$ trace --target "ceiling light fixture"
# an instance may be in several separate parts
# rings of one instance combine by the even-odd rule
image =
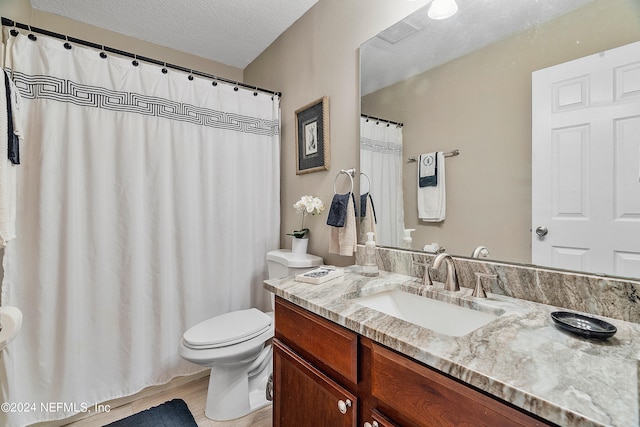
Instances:
[[[432,19],[436,20],[440,20],[448,18],[454,15],[458,10],[458,6],[454,0],[433,0],[430,7],[428,12],[428,16]]]

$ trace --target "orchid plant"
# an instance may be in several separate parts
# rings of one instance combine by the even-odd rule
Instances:
[[[302,215],[301,228],[298,230],[294,230],[293,233],[286,233],[289,235],[293,236],[297,238],[304,238],[307,233],[309,232],[309,228],[304,228],[304,220],[305,216],[310,215],[320,215],[325,208],[323,202],[317,197],[305,195],[293,205],[297,212]]]

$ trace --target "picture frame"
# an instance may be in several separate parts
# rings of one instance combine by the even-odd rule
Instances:
[[[328,170],[330,165],[330,139],[329,116],[329,101],[327,95],[308,104],[300,108],[295,111],[295,135],[296,157],[296,175],[326,170]]]

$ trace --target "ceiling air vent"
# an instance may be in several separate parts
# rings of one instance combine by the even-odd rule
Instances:
[[[409,24],[404,21],[399,21],[399,22],[388,28],[377,35],[380,38],[391,44],[395,44],[418,31],[418,28],[414,27],[413,25]]]

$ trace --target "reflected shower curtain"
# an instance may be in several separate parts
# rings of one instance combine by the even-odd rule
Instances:
[[[377,235],[375,239],[377,244],[397,247],[401,247],[404,224],[403,200],[402,165],[402,127],[384,123],[376,124],[376,121],[361,117],[360,122],[360,171],[368,176],[370,180],[370,192],[374,204],[377,221],[376,227]],[[366,191],[369,183],[366,179],[361,178],[360,188]]]
[[[0,426],[11,427],[66,417],[91,405],[135,393],[140,390],[202,369],[181,359],[177,349],[183,332],[199,321],[233,310],[254,307],[264,308],[269,299],[261,284],[266,277],[265,253],[279,245],[279,98],[253,92],[199,78],[188,80],[187,74],[144,63],[133,67],[131,60],[110,55],[104,60],[99,51],[74,45],[70,51],[63,47],[63,41],[39,35],[36,42],[23,35],[8,37],[5,61],[22,95],[25,136],[18,175],[17,238],[6,247],[4,260],[3,303],[20,307],[24,316],[22,332],[7,348],[0,363],[0,383],[3,401],[34,403],[34,407],[19,413],[0,412]]]

